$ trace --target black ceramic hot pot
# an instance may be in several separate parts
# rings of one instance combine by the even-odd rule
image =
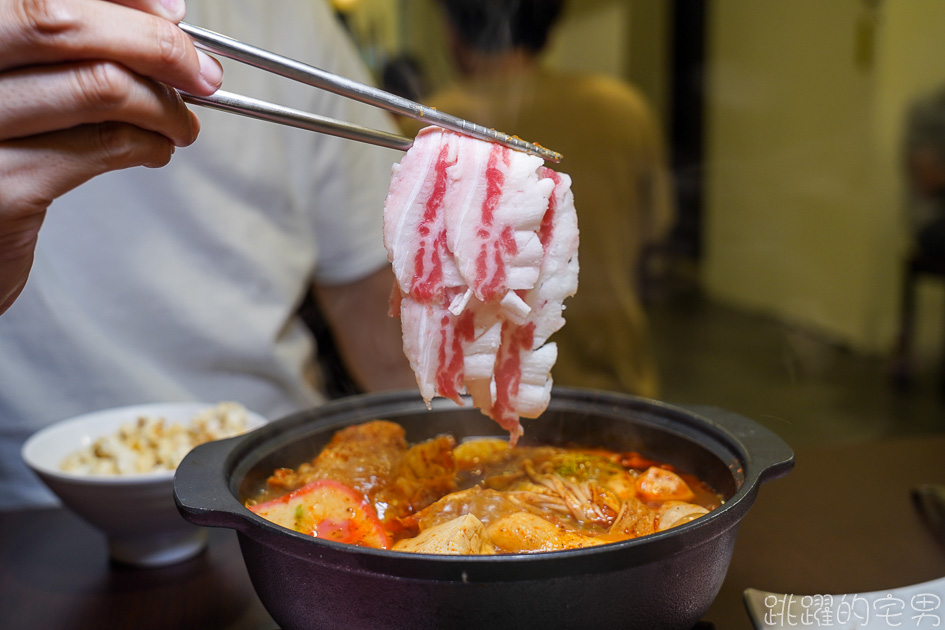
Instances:
[[[314,457],[338,428],[380,417],[404,425],[410,443],[448,432],[456,437],[502,435],[497,425],[476,410],[438,399],[429,411],[415,391],[351,397],[278,420],[246,435],[199,446],[184,459],[175,477],[175,496],[183,516],[195,524],[236,529],[248,572],[262,602],[283,630],[319,628],[365,629],[400,628],[516,628],[610,628],[652,630],[692,628],[717,595],[729,565],[738,525],[754,502],[760,483],[786,474],[793,465],[793,452],[779,437],[751,420],[717,409],[690,409],[633,397],[585,390],[556,389],[549,407],[540,419],[525,421],[523,443],[594,445],[639,452],[699,476],[725,497],[723,506],[685,525],[637,539],[589,548],[527,555],[445,556],[403,553],[358,547],[314,538],[274,525],[244,508],[240,500],[278,467],[297,465]]]

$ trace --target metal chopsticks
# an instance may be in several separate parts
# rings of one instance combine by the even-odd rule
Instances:
[[[290,126],[403,151],[409,150],[413,142],[410,138],[353,124],[237,94],[219,90],[211,96],[203,97],[181,92],[182,99],[188,103]]]
[[[179,27],[193,39],[197,47],[287,78],[291,79],[405,116],[540,157],[544,160],[557,163],[562,159],[561,154],[529,142],[459,118],[384,91],[239,41],[203,28],[180,22]],[[221,91],[205,98],[181,92],[186,102],[264,120],[401,150],[406,150],[412,145],[412,139],[328,118],[248,97]]]

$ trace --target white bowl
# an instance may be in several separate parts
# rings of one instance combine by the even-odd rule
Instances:
[[[26,463],[59,498],[61,502],[106,535],[111,556],[117,561],[138,566],[160,566],[182,561],[199,553],[206,544],[206,530],[186,522],[177,509],[173,495],[174,470],[167,470],[138,474],[114,475],[97,475],[61,471],[60,465],[67,455],[92,444],[99,438],[117,433],[122,425],[136,420],[139,416],[162,417],[169,424],[180,423],[188,426],[196,414],[215,405],[211,403],[160,403],[129,406],[88,413],[56,423],[32,435],[23,446],[21,453]],[[247,410],[247,432],[267,423],[266,418]]]

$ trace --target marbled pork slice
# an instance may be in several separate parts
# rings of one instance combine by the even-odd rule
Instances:
[[[472,397],[473,405],[490,416],[492,405],[492,383],[497,355],[501,342],[502,319],[499,315],[500,306],[496,303],[484,304],[474,298],[457,316],[441,304],[419,304],[407,295],[401,303],[402,326],[404,333],[404,346],[421,388],[421,394],[428,403],[435,394],[449,398],[462,405],[461,393],[467,393]]]
[[[550,371],[558,353],[554,343],[544,343],[563,323],[563,299],[575,292],[577,281],[577,228],[569,179],[543,167],[540,159],[436,128],[422,131],[400,165],[395,167],[385,210],[384,237],[398,282],[390,304],[401,314],[405,351],[417,376],[421,393],[428,402],[437,394],[462,402],[460,395],[468,391],[475,405],[509,431],[513,444],[522,434],[520,417],[537,417],[549,404],[551,386]]]
[[[464,354],[464,383],[467,393],[472,397],[473,405],[491,417],[493,399],[492,388],[496,359],[501,343],[502,319],[500,303],[483,303],[474,297],[457,320]]]
[[[464,391],[464,355],[462,345],[457,335],[456,316],[451,313],[442,302],[422,302],[406,294],[401,300],[400,313],[405,353],[417,378],[421,396],[428,403],[437,395],[449,398],[462,405],[461,395]]]
[[[577,292],[578,286],[579,264],[578,256],[579,234],[570,177],[542,166],[539,170],[540,175],[554,181],[554,190],[549,199],[547,209],[538,232],[544,253],[536,286],[523,296],[531,311],[527,319],[535,324],[534,343],[536,348],[545,343],[549,336],[564,325],[564,300]]]
[[[440,299],[446,288],[464,285],[448,247],[443,208],[448,192],[448,167],[456,162],[454,137],[432,129],[424,131],[400,163],[394,165],[385,206],[383,232],[384,240],[398,285],[403,293],[425,302]]]
[[[540,158],[511,150],[500,145],[486,143],[464,136],[457,135],[457,160],[448,169],[452,187],[450,201],[445,208],[448,247],[453,253],[459,272],[476,297],[482,302],[509,299],[513,301],[512,309],[526,311],[511,290],[532,288],[537,280],[543,250],[537,234],[554,183],[538,177],[537,170],[543,163]]]
[[[447,244],[443,208],[449,193],[447,168],[456,161],[454,136],[431,127],[420,134],[413,147],[399,164],[394,166],[384,212],[384,240],[394,271],[397,285],[391,299],[391,310],[401,316],[405,352],[416,376],[421,395],[428,404],[436,394],[459,401],[463,390],[463,363],[462,348],[455,336],[455,316],[447,310],[451,302],[466,289]]]
[[[492,417],[502,426],[508,429],[513,443],[522,432],[519,417],[538,417],[550,402],[552,382],[550,371],[557,357],[557,346],[553,343],[545,343],[550,335],[564,325],[563,300],[577,291],[579,235],[569,177],[541,166],[539,175],[553,182],[554,186],[538,234],[544,253],[535,287],[524,293],[523,300],[531,308],[524,322],[507,321],[503,324],[500,350],[497,354],[493,392]]]

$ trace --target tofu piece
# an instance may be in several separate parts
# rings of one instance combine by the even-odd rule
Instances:
[[[487,529],[487,534],[499,553],[526,553],[552,551],[580,548],[604,544],[604,540],[567,529],[529,512],[517,512],[491,522]]]
[[[667,501],[657,510],[656,531],[662,531],[691,521],[708,513],[707,509],[701,506],[690,503],[678,501]]]
[[[492,547],[485,538],[485,527],[479,519],[470,513],[422,531],[417,537],[399,541],[393,546],[393,550],[408,552],[453,555],[485,555],[494,553]]]

